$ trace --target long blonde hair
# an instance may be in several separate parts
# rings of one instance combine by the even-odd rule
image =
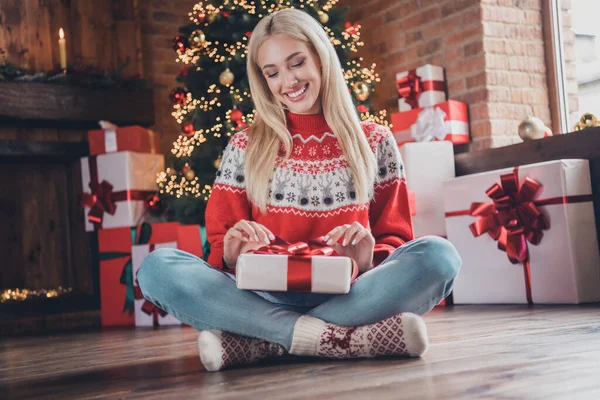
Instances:
[[[321,25],[307,13],[294,9],[284,9],[271,14],[262,19],[253,30],[249,43],[247,70],[251,94],[256,110],[256,117],[250,129],[245,168],[247,194],[249,199],[263,213],[267,212],[269,180],[272,176],[277,155],[281,145],[285,147],[285,159],[289,158],[292,150],[292,138],[286,126],[285,106],[275,98],[271,92],[258,64],[258,52],[260,47],[270,36],[284,34],[306,43],[320,61],[321,69],[321,97],[323,113],[326,121],[338,140],[343,153],[346,157],[353,176],[354,186],[358,203],[366,203],[371,198],[377,170],[377,162],[361,126],[361,122],[350,97],[340,62],[333,45]]]

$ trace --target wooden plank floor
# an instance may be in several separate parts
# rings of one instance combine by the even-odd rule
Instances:
[[[436,309],[425,317],[430,335],[430,349],[422,359],[398,359],[390,358],[336,361],[288,356],[278,360],[214,373],[204,371],[199,361],[196,345],[197,332],[189,327],[169,327],[158,329],[114,329],[36,337],[4,338],[0,345],[0,399],[50,398],[71,399],[108,398],[281,399],[419,399],[484,398],[507,399],[535,398],[548,399],[600,399],[600,304],[584,306],[459,306]]]

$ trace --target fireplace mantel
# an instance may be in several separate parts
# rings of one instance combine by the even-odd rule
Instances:
[[[58,84],[31,82],[6,82],[0,84],[0,125],[20,125],[65,128],[80,128],[87,129],[98,126],[98,120],[107,120],[119,125],[139,125],[147,127],[154,124],[153,90],[149,89],[133,88],[87,88]]]

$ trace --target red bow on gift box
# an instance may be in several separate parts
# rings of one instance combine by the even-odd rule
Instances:
[[[144,200],[150,195],[156,193],[153,191],[131,190],[125,190],[117,192],[113,192],[113,185],[105,180],[99,183],[97,157],[91,155],[88,159],[90,178],[89,186],[92,193],[82,193],[81,202],[81,207],[91,207],[90,212],[88,214],[88,220],[93,224],[95,229],[102,228],[102,224],[103,216],[105,212],[111,215],[115,214],[117,207],[116,202],[132,200]]]
[[[421,78],[417,75],[414,70],[410,70],[407,75],[397,81],[397,90],[400,97],[405,99],[406,103],[408,104],[413,108],[418,108],[418,99],[423,89],[421,82]]]
[[[546,217],[538,207],[543,206],[557,204],[576,203],[592,201],[592,195],[576,195],[534,200],[543,185],[527,176],[521,186],[519,186],[518,167],[515,167],[512,173],[500,175],[501,184],[495,183],[485,192],[492,199],[492,203],[473,202],[469,210],[446,212],[446,217],[469,215],[481,218],[469,225],[472,234],[477,237],[487,232],[493,239],[498,241],[498,249],[505,251],[510,262],[514,264],[523,263],[527,298],[529,304],[533,304],[531,289],[531,278],[529,254],[527,241],[535,246],[541,242],[543,235],[543,231],[550,228],[549,222]]]
[[[397,91],[400,97],[404,99],[411,108],[419,108],[418,100],[422,92],[429,91],[445,91],[445,84],[443,81],[425,80],[418,76],[415,69],[408,71],[407,75],[397,80]]]
[[[297,242],[292,244],[278,237],[270,244],[255,250],[248,251],[248,253],[255,254],[267,254],[288,255],[288,291],[299,292],[310,292],[312,284],[312,256],[331,256],[335,251],[324,243],[324,235],[308,242]],[[351,281],[355,280],[358,274],[358,266],[352,258],[352,272]]]

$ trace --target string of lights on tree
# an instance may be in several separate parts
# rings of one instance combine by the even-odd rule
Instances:
[[[181,132],[172,149],[173,165],[158,176],[157,182],[161,196],[175,209],[183,207],[189,210],[176,210],[176,218],[182,222],[197,223],[203,220],[186,217],[200,215],[210,195],[215,173],[220,164],[220,154],[234,133],[250,125],[256,112],[253,106],[246,71],[246,60],[249,39],[255,26],[264,16],[284,8],[295,8],[305,11],[320,21],[328,35],[344,68],[344,76],[358,113],[363,121],[372,121],[388,126],[385,109],[375,113],[368,97],[380,79],[375,70],[376,65],[364,66],[362,57],[351,57],[363,44],[360,39],[360,25],[346,20],[347,8],[334,7],[339,0],[288,0],[262,1],[227,0],[223,1],[199,1],[189,14],[190,23],[180,28],[179,34],[173,39],[172,46],[177,56],[176,61],[183,65],[176,79],[179,85],[170,92],[170,99],[174,107],[172,114],[181,127]]]

